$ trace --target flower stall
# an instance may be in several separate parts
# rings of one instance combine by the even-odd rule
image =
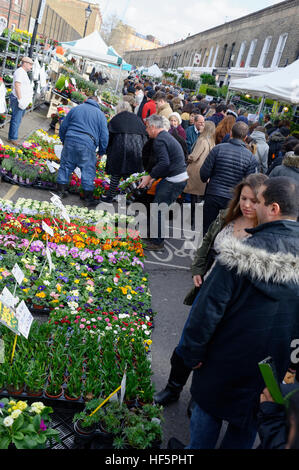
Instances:
[[[3,359],[0,363],[0,402],[6,407],[5,424],[0,418],[0,448],[7,448],[10,442],[6,435],[19,428],[20,432],[12,442],[19,448],[27,447],[32,437],[32,446],[45,443],[48,437],[37,438],[25,435],[21,430],[20,415],[9,403],[23,403],[35,397],[47,407],[54,407],[59,403],[69,403],[77,413],[74,417],[74,430],[78,439],[102,435],[104,446],[116,448],[143,448],[160,446],[161,438],[161,409],[153,404],[154,388],[151,379],[151,335],[154,314],[151,308],[151,296],[143,262],[143,245],[138,233],[125,230],[126,217],[72,206],[63,206],[55,197],[50,202],[20,199],[15,203],[0,199],[0,321],[0,336],[3,347]],[[33,320],[27,334],[15,334],[22,316],[14,314],[24,302],[31,315],[37,314],[46,320],[41,323]],[[121,387],[124,401],[111,402],[106,400]],[[37,429],[43,423],[34,418]],[[51,436],[46,420],[42,417],[46,427]],[[23,275],[17,277],[17,271]]]
[[[0,146],[0,173],[4,181],[19,185],[41,189],[56,190],[56,184],[57,172],[59,168],[60,157],[57,152],[55,153],[56,146],[61,146],[61,141],[57,135],[49,135],[46,131],[39,129],[32,134],[18,149],[9,145]],[[97,161],[96,172],[94,195],[97,199],[108,190],[110,181],[108,175],[105,174],[105,156],[102,159]],[[144,173],[131,175],[128,179],[122,179],[119,188],[119,192],[126,195],[128,199],[135,199],[130,195],[136,191],[136,184],[141,178]],[[71,177],[69,187],[69,192],[75,194],[81,195],[81,173],[75,170]],[[68,111],[59,107],[59,113],[63,114]]]

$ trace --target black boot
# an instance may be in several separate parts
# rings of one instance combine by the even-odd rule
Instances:
[[[85,206],[89,208],[96,207],[99,203],[99,201],[95,199],[94,200],[93,191],[85,191],[84,189],[83,194],[84,192],[83,197]]]
[[[182,385],[174,382],[168,381],[167,385],[166,385],[165,389],[154,395],[154,402],[159,405],[165,406],[175,402],[179,399],[181,391],[182,391],[183,387]]]
[[[165,406],[178,400],[181,392],[183,388],[186,383],[191,372],[190,368],[186,366],[182,358],[177,354],[175,349],[172,355],[171,360],[171,369],[169,378],[166,387],[160,392],[154,395],[154,399],[155,403]]]
[[[57,194],[61,199],[67,197],[68,195],[68,190],[67,192],[68,184],[61,184],[57,183],[57,187],[56,192]]]

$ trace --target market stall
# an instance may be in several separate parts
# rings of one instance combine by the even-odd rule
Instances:
[[[0,199],[0,249],[1,257],[0,280],[0,335],[5,348],[0,370],[0,390],[1,402],[7,398],[10,405],[0,417],[0,448],[7,448],[11,443],[18,448],[36,448],[38,443],[46,445],[48,437],[39,442],[29,429],[20,437],[7,429],[4,420],[14,429],[22,426],[19,413],[13,413],[13,404],[27,403],[34,396],[42,407],[68,406],[73,411],[74,431],[82,446],[96,435],[104,447],[123,448],[127,447],[138,448],[160,447],[161,439],[161,408],[152,404],[154,388],[151,379],[151,367],[150,354],[153,314],[147,275],[144,271],[143,247],[137,232],[126,230],[126,217],[64,205],[55,195],[49,202],[20,199],[15,203]],[[47,322],[40,323],[34,320],[35,313],[46,316]],[[115,394],[116,402],[109,401]]]

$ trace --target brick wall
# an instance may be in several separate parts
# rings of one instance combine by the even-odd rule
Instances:
[[[194,53],[201,53],[201,61],[200,66],[206,66],[212,46],[213,52],[210,66],[213,62],[216,47],[218,46],[218,53],[215,65],[216,68],[228,68],[235,65],[242,42],[246,40],[246,46],[244,50],[242,62],[244,67],[252,41],[256,39],[256,46],[252,56],[251,67],[257,67],[266,38],[272,36],[271,42],[264,66],[270,67],[281,35],[288,33],[287,40],[278,65],[281,67],[297,59],[299,51],[299,0],[288,0],[236,20],[197,34],[179,42],[154,50],[134,52],[130,51],[125,52],[124,59],[134,65],[150,65],[155,62],[162,68],[174,67],[193,66]]]

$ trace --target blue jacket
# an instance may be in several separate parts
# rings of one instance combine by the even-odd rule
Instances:
[[[200,177],[203,182],[210,180],[206,189],[206,195],[220,196],[231,200],[233,188],[245,177],[252,173],[256,173],[257,162],[253,155],[247,148],[245,143],[238,139],[230,139],[228,143],[219,144],[212,149],[203,164],[200,170]]]
[[[64,144],[65,139],[85,144],[89,148],[93,150],[97,147],[99,147],[99,154],[102,155],[106,152],[109,136],[106,118],[99,105],[93,99],[88,99],[86,102],[74,108],[72,108],[62,122],[59,132],[60,139]],[[93,140],[88,134],[94,137],[95,143]]]
[[[192,150],[192,149],[200,134],[195,132],[194,125],[191,126],[189,126],[186,130],[186,141],[188,149],[188,154],[191,154]]]
[[[217,127],[219,123],[223,120],[224,116],[222,113],[215,113],[215,114],[211,116],[206,119],[208,121],[210,121],[214,122],[215,126],[216,127]]]
[[[281,220],[263,224],[247,230],[252,236],[242,242],[234,237],[226,238],[222,244],[215,266],[203,284],[195,300],[184,330],[183,343],[180,349],[184,361],[188,367],[192,368],[202,362],[202,366],[194,371],[191,392],[193,398],[203,410],[240,428],[256,425],[260,394],[265,387],[258,363],[271,355],[276,366],[278,381],[282,381],[289,365],[292,339],[299,338],[299,223],[295,221]]]

